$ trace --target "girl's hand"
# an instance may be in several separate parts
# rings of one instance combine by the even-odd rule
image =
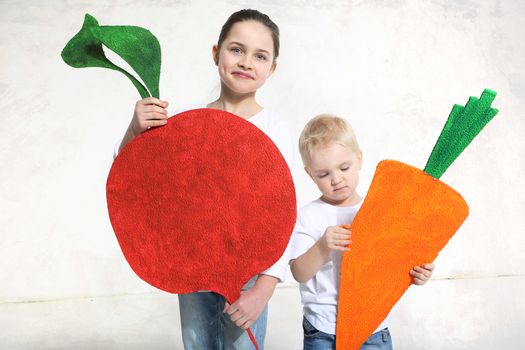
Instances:
[[[252,288],[246,291],[241,291],[241,297],[230,306],[227,302],[223,311],[223,312],[228,314],[233,322],[239,327],[245,330],[249,328],[259,317],[268,301],[272,296],[278,281],[278,279],[272,276],[261,274]]]
[[[262,312],[270,297],[266,297],[263,293],[258,292],[255,288],[251,289],[246,291],[241,291],[241,295],[237,301],[230,305],[226,302],[224,313],[228,314],[233,322],[239,327],[244,330],[248,329],[258,318]]]
[[[158,127],[167,124],[167,120],[168,118],[166,109],[168,105],[168,101],[163,101],[153,97],[149,97],[139,101],[136,103],[132,120],[130,124],[130,128],[134,135],[135,136],[152,127]]]
[[[351,232],[343,227],[337,226],[331,226],[326,229],[322,239],[323,246],[331,250],[342,251],[342,252],[351,250],[347,247],[351,242]]]
[[[416,285],[422,285],[424,284],[431,278],[435,265],[431,263],[427,263],[420,266],[417,266],[412,269],[409,274],[413,279],[412,283]]]

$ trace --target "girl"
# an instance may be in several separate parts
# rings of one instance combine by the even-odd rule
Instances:
[[[199,107],[205,107],[227,111],[244,118],[256,125],[272,139],[288,162],[292,161],[293,147],[286,123],[257,103],[255,96],[257,91],[274,71],[277,65],[276,60],[279,54],[279,29],[268,16],[255,10],[242,10],[232,14],[223,26],[217,44],[212,47],[213,60],[218,69],[221,84],[220,95],[216,100]],[[251,329],[262,350],[266,329],[267,303],[273,293],[278,281],[283,279],[286,271],[288,259],[283,256],[274,266],[252,279],[244,286],[240,298],[229,306],[223,296],[210,292],[200,292],[179,295],[179,302],[183,341],[186,350],[216,349],[251,349],[251,342],[245,330]],[[159,127],[167,124],[168,115],[166,109],[169,103],[152,97],[137,101],[132,119],[118,150],[142,132],[152,127]]]

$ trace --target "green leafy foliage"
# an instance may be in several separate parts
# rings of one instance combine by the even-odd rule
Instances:
[[[69,65],[76,68],[97,67],[110,69],[121,72],[129,78],[137,89],[142,98],[153,96],[159,98],[159,88],[161,57],[160,44],[154,35],[144,28],[132,26],[99,26],[98,22],[93,16],[86,14],[82,28],[66,45],[61,54],[62,59]],[[113,51],[128,63],[142,80],[144,85],[130,73],[114,64],[105,56],[102,45]]]

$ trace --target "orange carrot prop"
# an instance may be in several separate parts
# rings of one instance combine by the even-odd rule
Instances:
[[[387,316],[391,309],[411,284],[411,278],[408,273],[413,267],[434,260],[440,251],[459,228],[468,215],[468,206],[459,193],[438,179],[487,123],[496,115],[498,110],[489,107],[497,94],[487,88],[478,99],[472,96],[465,107],[455,105],[432,152],[424,171],[396,161],[388,160],[379,163],[370,188],[361,208],[351,225],[352,237],[351,251],[343,254],[336,331],[336,350],[358,350],[362,344]]]

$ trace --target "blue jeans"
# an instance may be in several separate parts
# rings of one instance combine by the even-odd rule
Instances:
[[[255,349],[247,333],[232,322],[229,316],[223,312],[226,300],[223,296],[212,292],[198,292],[187,294],[179,294],[179,304],[183,342],[185,350],[244,350]],[[260,350],[264,350],[264,341],[266,329],[268,306],[266,306],[259,318],[250,328],[258,344]]]
[[[325,333],[316,329],[307,319],[303,317],[303,329],[304,335],[303,350],[335,350],[335,335]],[[392,342],[388,328],[384,329],[372,334],[361,347],[360,350],[393,350]]]

